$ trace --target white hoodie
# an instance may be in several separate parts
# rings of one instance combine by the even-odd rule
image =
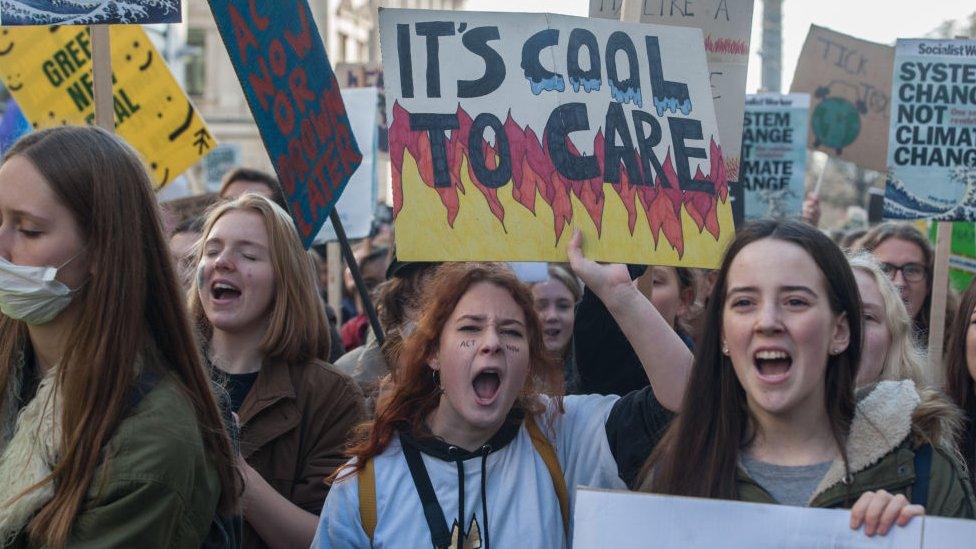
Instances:
[[[457,461],[443,460],[422,451],[421,456],[450,530],[454,532],[457,525],[460,495],[459,470],[464,472],[464,492],[463,542],[451,546],[459,548],[525,548],[552,548],[569,546],[564,530],[559,504],[550,474],[523,423],[508,443],[483,456],[476,455]],[[336,482],[326,499],[312,548],[432,547],[431,533],[399,439],[394,439],[382,453],[374,458],[376,494],[376,528],[371,544],[364,531],[360,516],[357,476],[351,476]],[[617,396],[575,395],[564,398],[565,415],[557,416],[553,424],[555,436],[546,428],[546,418],[539,421],[542,431],[552,442],[569,491],[571,518],[577,485],[624,490],[604,427]],[[483,509],[483,495],[487,504],[487,519]],[[547,414],[555,413],[551,401]],[[482,464],[486,473],[482,479]]]

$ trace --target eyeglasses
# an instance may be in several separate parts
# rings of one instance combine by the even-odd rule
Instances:
[[[889,278],[894,279],[897,272],[901,271],[903,278],[909,282],[919,282],[925,279],[926,273],[924,266],[917,263],[908,263],[901,265],[896,265],[882,261],[880,265],[882,270]]]

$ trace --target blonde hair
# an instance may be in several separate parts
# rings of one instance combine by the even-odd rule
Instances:
[[[882,271],[879,263],[869,252],[847,253],[849,262],[853,270],[862,272],[871,276],[878,288],[884,304],[884,322],[891,336],[891,341],[878,381],[911,379],[920,387],[930,384],[925,375],[925,356],[913,339],[913,328],[912,321],[898,291],[889,277]]]
[[[583,291],[582,286],[579,280],[569,267],[563,264],[551,263],[547,267],[547,271],[549,280],[556,280],[565,286],[569,291],[573,298],[574,304],[581,300]],[[534,287],[536,283],[532,283],[529,288]]]
[[[196,264],[202,260],[206,238],[223,215],[233,211],[245,211],[257,213],[263,218],[269,241],[269,251],[275,283],[275,294],[269,315],[269,327],[259,347],[266,360],[297,364],[316,359],[328,361],[330,347],[330,339],[327,321],[317,288],[317,270],[312,259],[303,248],[292,220],[284,210],[268,198],[252,193],[247,193],[236,199],[216,205],[206,216],[203,235],[195,252]],[[188,296],[190,315],[204,341],[210,341],[213,328],[203,309],[199,294],[199,277],[195,277]]]

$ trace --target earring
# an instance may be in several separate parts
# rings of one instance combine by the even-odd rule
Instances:
[[[726,342],[724,340],[722,343],[722,346],[721,353],[727,356],[729,355],[729,350]]]
[[[833,355],[837,355],[841,353],[841,350],[837,348],[835,348],[831,350],[831,354]]]
[[[441,386],[440,382],[439,371],[431,369],[431,373],[432,381],[436,388],[439,390],[441,389],[440,384]]]

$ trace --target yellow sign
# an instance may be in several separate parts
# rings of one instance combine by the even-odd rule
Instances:
[[[214,138],[142,28],[137,25],[114,25],[110,26],[116,132],[141,154],[158,187],[165,185],[205,156],[216,143]],[[92,77],[91,42],[88,28],[84,26],[12,27],[0,29],[0,76],[34,129],[70,124],[91,124],[94,119],[94,81]]]
[[[584,233],[587,256],[598,261],[716,268],[734,233],[726,165],[700,30],[543,14],[515,14],[385,9],[379,15],[383,60],[398,258],[408,261],[566,261],[568,243],[576,227]],[[440,36],[439,54],[423,45],[432,31]]]

